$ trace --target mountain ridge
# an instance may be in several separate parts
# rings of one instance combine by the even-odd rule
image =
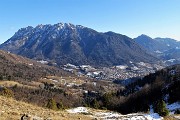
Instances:
[[[132,39],[124,35],[119,34],[112,32],[101,33],[89,28],[79,25],[75,25],[68,23],[60,23],[52,25],[39,25],[34,28],[30,27],[23,28],[16,32],[15,35],[2,44],[0,45],[0,49],[8,51],[37,60],[43,59],[44,60],[56,62],[59,66],[65,64],[69,63],[77,65],[88,64],[96,66],[110,66],[122,64],[129,64],[129,61],[140,62],[140,61],[151,62],[158,61],[158,59],[147,53]]]
[[[154,38],[154,39],[146,35],[142,35],[135,38],[133,39],[142,47],[147,51],[153,55],[158,57],[159,58],[163,60],[168,64],[175,64],[180,63],[180,41],[174,40],[176,39],[166,38],[159,38],[161,37]],[[173,61],[171,62],[169,63],[169,61]]]

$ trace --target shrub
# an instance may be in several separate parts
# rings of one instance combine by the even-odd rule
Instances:
[[[5,87],[0,90],[0,95],[8,97],[13,97],[14,95],[13,91],[12,90]]]
[[[63,110],[64,108],[62,101],[61,100],[58,104],[57,102],[57,107],[59,110]]]
[[[103,102],[105,107],[107,108],[110,107],[111,103],[110,103],[112,98],[112,94],[110,93],[105,93],[102,97]]]
[[[46,107],[53,110],[57,110],[58,109],[56,103],[57,102],[53,99],[49,99]]]
[[[93,108],[97,109],[101,107],[100,106],[97,100],[95,98],[92,102],[92,104]]]
[[[153,108],[154,108],[154,112],[158,113],[160,116],[167,116],[169,114],[169,110],[166,108],[166,104],[163,100],[159,100],[161,101],[156,101],[158,102],[154,103]]]

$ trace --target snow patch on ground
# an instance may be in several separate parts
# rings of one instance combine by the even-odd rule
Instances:
[[[167,105],[167,109],[171,111],[176,111],[174,110],[180,109],[180,102],[175,102],[175,103]]]
[[[79,107],[75,108],[67,110],[67,112],[72,113],[88,113],[88,109],[85,107]]]
[[[121,114],[113,112],[97,112],[93,115],[96,117],[103,119],[117,118],[118,118],[123,115],[121,115]]]
[[[149,120],[162,120],[163,118],[159,116],[160,115],[156,113],[152,113],[150,114],[146,114],[145,117]]]
[[[153,107],[154,106],[150,105],[150,113],[154,113]]]
[[[154,113],[146,114],[138,113],[123,115],[119,113],[111,111],[95,110],[90,108],[82,107],[79,107],[75,108],[66,110],[67,112],[72,113],[89,113],[89,115],[90,115],[94,118],[98,118],[102,120],[118,120],[116,119],[121,120],[160,120],[164,119],[157,114],[158,113]]]

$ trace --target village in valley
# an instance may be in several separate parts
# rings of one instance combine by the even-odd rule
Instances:
[[[132,78],[140,78],[145,76],[151,73],[155,73],[156,71],[161,69],[165,67],[163,65],[153,64],[146,63],[142,62],[136,63],[132,63],[130,60],[131,65],[119,65],[111,67],[109,67],[95,68],[89,65],[84,65],[76,66],[72,64],[67,64],[62,67],[64,70],[75,74],[79,76],[84,76],[88,78],[91,78],[99,80],[112,80],[110,81],[117,80],[124,80]]]

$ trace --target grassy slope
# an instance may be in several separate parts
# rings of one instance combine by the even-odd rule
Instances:
[[[77,120],[81,118],[83,120],[91,120],[92,118],[86,115],[74,114],[70,114],[64,111],[55,111],[39,107],[19,101],[17,101],[11,98],[7,98],[2,96],[0,96],[0,119],[3,120],[19,120],[24,113],[29,114],[33,116],[37,116],[44,119],[51,118],[53,120]]]

